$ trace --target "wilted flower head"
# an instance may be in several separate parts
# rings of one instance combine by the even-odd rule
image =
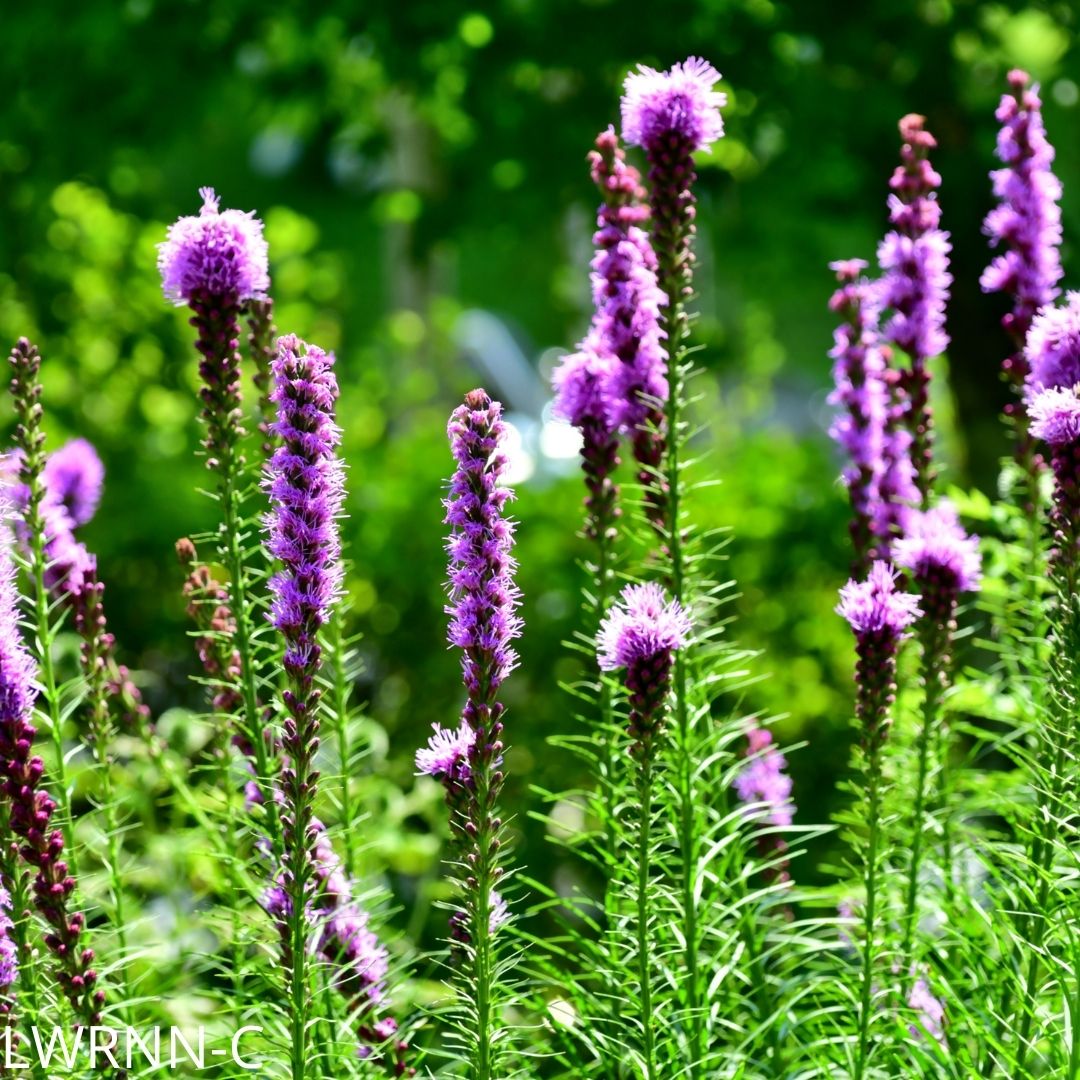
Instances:
[[[1080,441],[1080,399],[1077,394],[1077,387],[1067,388],[1055,388],[1041,391],[1035,395],[1028,408],[1032,435],[1054,448],[1059,449]]]
[[[1027,395],[1029,399],[1043,389],[1071,387],[1080,382],[1080,292],[1071,291],[1066,294],[1065,304],[1061,306],[1046,305],[1035,315],[1026,339],[1025,354],[1029,369],[1027,384]]]
[[[955,507],[947,500],[941,500],[928,511],[911,510],[906,519],[904,535],[893,542],[892,555],[896,563],[912,572],[917,581],[935,580],[956,592],[975,591],[981,582],[981,561],[978,537],[966,534],[959,521]]]
[[[427,745],[417,750],[415,757],[416,767],[419,773],[441,779],[464,783],[470,779],[470,770],[468,762],[469,752],[475,741],[475,730],[463,723],[456,729],[445,729],[436,723]]]
[[[847,620],[857,636],[882,635],[892,638],[899,638],[921,614],[918,597],[896,588],[896,571],[886,562],[879,560],[873,563],[865,581],[851,580],[841,588],[837,613]]]
[[[659,584],[628,585],[623,591],[620,602],[614,605],[602,622],[599,632],[599,665],[604,670],[615,670],[682,647],[690,635],[691,625],[689,618],[677,600],[669,600]]]
[[[726,95],[712,89],[721,76],[711,64],[701,58],[691,57],[684,62],[676,63],[667,73],[642,65],[626,77],[622,102],[622,135],[627,143],[650,149],[672,133],[689,144],[692,150],[704,149],[723,135],[723,123],[719,110],[727,101]]]
[[[104,467],[93,445],[85,439],[78,438],[68,442],[47,457],[43,472],[47,498],[62,504],[75,528],[92,520],[100,501],[104,480]]]
[[[219,200],[211,187],[200,188],[203,204],[198,216],[183,216],[169,228],[166,240],[158,245],[158,266],[165,296],[179,306],[191,300],[195,293],[202,291],[239,302],[262,297],[269,288],[268,246],[263,234],[263,223],[254,213],[235,210],[219,211]]]

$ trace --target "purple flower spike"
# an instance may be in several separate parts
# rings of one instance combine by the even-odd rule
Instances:
[[[795,808],[791,798],[794,783],[785,771],[787,765],[785,756],[773,746],[772,732],[752,725],[748,732],[747,761],[735,778],[735,787],[740,801],[754,806],[754,814],[773,825],[784,827],[791,825]]]
[[[1050,457],[1055,479],[1054,503],[1051,513],[1051,522],[1054,532],[1055,550],[1052,554],[1052,564],[1062,577],[1066,596],[1076,592],[1080,567],[1080,396],[1080,387],[1047,389],[1035,395],[1029,406],[1032,436],[1046,443],[1051,452]]]
[[[441,779],[449,785],[466,785],[472,780],[468,760],[475,741],[475,732],[464,723],[455,730],[444,729],[436,723],[427,746],[416,750],[415,762],[418,773]]]
[[[626,669],[625,683],[630,695],[630,720],[628,728],[632,741],[631,753],[643,761],[650,761],[663,718],[664,704],[670,684],[675,651],[684,646],[692,631],[691,621],[677,600],[669,600],[658,584],[628,585],[623,591],[621,601],[613,607],[601,623],[598,638],[598,661],[602,670]]]
[[[452,529],[446,546],[449,553],[449,642],[463,651],[462,663],[465,683],[471,698],[464,719],[479,731],[487,726],[478,701],[489,699],[518,661],[511,642],[520,635],[521,621],[517,613],[520,595],[514,580],[516,562],[512,555],[514,524],[503,516],[506,503],[513,497],[510,489],[499,485],[507,464],[500,447],[505,434],[501,404],[492,401],[482,389],[466,394],[465,404],[454,411],[447,429],[457,467],[445,503],[445,521]]]
[[[726,95],[713,89],[721,76],[711,64],[701,58],[691,57],[682,63],[676,63],[667,73],[642,65],[626,77],[622,102],[622,134],[627,143],[649,149],[675,135],[688,146],[692,152],[707,148],[723,135],[723,122],[719,110],[727,103]]]
[[[1004,167],[991,173],[994,194],[999,203],[985,218],[984,229],[993,244],[1006,250],[995,257],[979,281],[984,291],[1010,293],[1014,302],[1012,310],[1003,317],[1002,324],[1015,341],[1022,344],[1036,311],[1059,296],[1058,283],[1063,275],[1059,251],[1062,240],[1061,212],[1058,202],[1062,193],[1061,183],[1051,169],[1056,154],[1046,137],[1037,85],[1032,87],[1028,73],[1015,69],[1008,74],[1009,91],[1004,94],[995,115],[1002,126],[997,138],[997,155]],[[1006,362],[1006,371],[1015,384],[1022,385],[1026,372],[1020,356]]]
[[[919,976],[908,993],[907,1004],[917,1014],[918,1024],[909,1024],[909,1030],[912,1035],[921,1039],[928,1035],[944,1047],[947,1043],[945,1028],[945,1005],[932,992],[929,984],[925,977]]]
[[[929,374],[926,361],[946,350],[949,340],[944,328],[946,304],[952,279],[949,270],[950,243],[948,234],[939,229],[940,209],[935,193],[942,180],[930,164],[927,155],[937,142],[925,128],[925,118],[911,113],[900,120],[901,162],[890,182],[889,213],[893,227],[879,246],[878,258],[883,274],[879,284],[881,305],[893,312],[884,329],[884,336],[910,356],[911,368],[901,373],[900,385],[907,398],[904,418],[912,438],[912,455],[918,487],[924,504],[931,486],[932,420],[929,402]]]
[[[165,296],[179,306],[190,302],[201,294],[230,298],[237,303],[263,298],[270,285],[268,270],[268,246],[263,234],[263,224],[253,213],[234,210],[220,211],[218,198],[211,187],[200,188],[203,204],[198,216],[182,217],[169,228],[166,240],[158,245],[158,266]]]
[[[1054,388],[1071,388],[1080,382],[1080,292],[1071,291],[1066,294],[1064,306],[1046,305],[1034,316],[1025,342],[1025,357],[1029,369],[1025,389],[1027,401],[1043,390]]]
[[[70,441],[49,456],[46,461],[43,475],[48,497],[62,505],[74,527],[82,526],[92,519],[100,502],[104,481],[104,467],[93,445],[85,439],[79,438]]]
[[[954,506],[947,500],[941,500],[928,511],[912,511],[908,518],[905,535],[892,542],[892,556],[897,565],[911,571],[925,598],[932,588],[954,593],[977,591],[981,581],[981,561],[978,537],[965,534]]]
[[[11,898],[6,888],[0,887],[0,993],[5,995],[18,978],[18,956],[16,944],[12,937],[13,925],[11,914]],[[0,1014],[10,1007],[6,1002],[0,1005]]]
[[[1052,388],[1036,394],[1029,407],[1032,434],[1055,450],[1064,449],[1080,441],[1080,400],[1075,389]]]
[[[887,731],[889,710],[895,693],[895,670],[897,648],[921,613],[918,597],[898,589],[896,585],[896,571],[885,561],[876,561],[872,565],[865,581],[850,580],[840,591],[840,602],[836,610],[851,625],[856,641],[856,714],[863,726],[871,752],[876,754]]]
[[[268,464],[265,488],[274,507],[266,522],[268,550],[284,567],[271,580],[271,620],[286,639],[285,666],[291,674],[302,675],[318,667],[321,653],[316,632],[324,625],[341,588],[340,539],[336,520],[341,516],[344,491],[343,464],[337,456],[341,433],[333,417],[338,392],[333,355],[288,334],[278,339],[278,354],[273,364],[274,386],[271,397],[279,412],[272,430],[281,443]]]

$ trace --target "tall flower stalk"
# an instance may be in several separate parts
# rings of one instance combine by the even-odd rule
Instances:
[[[985,292],[1002,292],[1012,298],[1012,308],[1002,317],[1002,325],[1015,349],[1002,365],[1003,373],[1017,394],[1022,394],[1029,367],[1022,347],[1037,311],[1057,298],[1063,273],[1060,257],[1062,234],[1060,200],[1063,187],[1051,168],[1056,154],[1046,137],[1038,85],[1032,85],[1030,76],[1020,69],[1008,73],[1008,89],[1003,95],[995,116],[1001,125],[997,139],[997,155],[1003,166],[990,174],[997,205],[987,215],[983,227],[992,246],[1004,248],[983,272],[979,283]],[[1005,411],[1013,423],[1015,456],[1029,477],[1027,495],[1029,515],[1036,513],[1038,464],[1024,409],[1011,401]]]
[[[651,856],[653,845],[654,789],[658,744],[662,738],[675,653],[686,643],[691,623],[677,601],[668,601],[659,585],[629,585],[601,625],[599,636],[599,664],[605,670],[625,669],[624,679],[629,699],[630,753],[635,765],[635,785],[638,798],[637,878],[633,888],[634,895],[639,1014],[642,1072],[647,1080],[657,1078],[655,1019],[652,989],[655,977],[653,943],[657,918],[651,902]]]
[[[932,758],[936,755],[942,801],[947,800],[947,772],[950,750],[942,709],[943,698],[951,683],[951,647],[956,628],[955,616],[960,594],[977,590],[982,577],[977,537],[966,535],[951,503],[943,500],[928,511],[913,510],[908,517],[905,534],[891,545],[894,563],[910,572],[915,589],[921,596],[922,616],[918,627],[924,698],[916,744],[917,771],[911,822],[911,845],[902,919],[902,955],[909,961],[918,919],[919,877],[923,855]],[[952,889],[951,831],[949,825],[949,807],[945,805],[943,866],[947,891]]]
[[[270,582],[272,595],[271,620],[285,642],[283,661],[287,681],[281,742],[286,759],[281,772],[283,855],[281,886],[284,901],[279,917],[290,1023],[293,1080],[302,1080],[308,1069],[310,994],[306,943],[309,926],[309,905],[315,885],[313,811],[319,774],[313,763],[319,743],[319,705],[321,693],[315,681],[323,662],[319,635],[341,590],[341,554],[337,523],[343,500],[343,467],[336,453],[341,434],[333,418],[338,391],[333,356],[290,335],[279,339],[277,356],[272,366],[274,386],[270,396],[278,411],[273,433],[281,440],[269,463],[265,485],[272,507],[266,521],[268,550],[281,566]]]
[[[98,984],[93,952],[84,942],[85,916],[72,908],[77,883],[65,858],[65,841],[62,831],[51,827],[57,804],[41,786],[46,771],[42,759],[32,753],[36,731],[31,722],[36,691],[37,666],[22,642],[19,627],[19,603],[10,551],[11,538],[6,525],[0,538],[0,769],[3,796],[8,807],[10,829],[20,841],[19,856],[35,871],[32,889],[34,905],[50,927],[43,940],[51,955],[56,978],[79,1024],[100,1025],[105,996]]]
[[[662,310],[661,328],[667,340],[666,448],[661,476],[654,482],[663,484],[667,567],[673,599],[688,607],[682,516],[682,452],[685,435],[683,417],[689,322],[687,305],[692,297],[696,203],[693,187],[696,177],[693,155],[710,147],[724,132],[719,110],[726,102],[725,95],[714,90],[720,74],[704,60],[693,57],[663,73],[643,66],[626,78],[621,106],[623,138],[628,144],[641,147],[647,156],[652,246],[657,259],[657,281],[668,302]],[[705,1055],[707,1019],[700,962],[701,934],[697,885],[701,839],[696,823],[698,812],[698,764],[694,759],[684,651],[676,653],[673,673],[678,841],[682,866],[680,932],[686,975],[684,999],[689,1031],[689,1076],[697,1078]]]
[[[159,245],[158,264],[166,297],[191,309],[200,361],[206,465],[217,476],[217,497],[220,504],[219,553],[229,577],[229,605],[236,623],[236,641],[240,659],[240,690],[243,703],[242,729],[256,756],[256,782],[263,787],[267,826],[274,848],[280,851],[280,825],[274,800],[265,797],[271,771],[263,711],[259,702],[249,570],[243,545],[246,534],[244,504],[247,493],[247,476],[244,457],[240,367],[240,317],[246,305],[263,301],[269,284],[267,247],[261,221],[252,213],[219,209],[219,200],[211,188],[202,188],[203,205],[198,216],[182,217],[170,227],[166,240]]]
[[[12,378],[10,387],[17,418],[14,440],[19,452],[19,480],[24,492],[21,511],[33,588],[33,615],[42,694],[54,749],[59,826],[71,861],[73,857],[71,804],[63,734],[63,713],[53,656],[55,629],[52,622],[49,591],[50,539],[47,517],[49,511],[44,474],[46,461],[42,416],[40,372],[41,358],[37,347],[25,338],[19,338],[10,355]]]
[[[945,330],[945,308],[952,279],[949,272],[950,236],[940,229],[941,212],[936,193],[942,179],[929,162],[928,153],[937,146],[935,138],[925,129],[925,118],[912,113],[900,120],[901,160],[890,181],[889,215],[892,226],[879,247],[878,260],[883,273],[879,284],[881,305],[893,312],[882,333],[909,357],[909,366],[899,372],[900,411],[912,439],[911,455],[923,507],[927,507],[933,482],[932,459],[933,432],[929,390],[930,377],[928,361],[946,350],[949,340]]]
[[[879,959],[879,912],[884,793],[883,753],[896,689],[895,678],[897,649],[919,614],[918,598],[897,588],[895,571],[884,561],[873,562],[865,581],[850,580],[841,590],[837,611],[850,625],[855,637],[857,659],[855,716],[861,735],[859,760],[862,776],[867,841],[861,853],[863,878],[863,936],[858,1001],[854,1080],[864,1080],[871,1049],[871,1025],[874,1012],[874,981]]]
[[[451,917],[451,934],[460,945],[455,973],[460,996],[469,1016],[468,1056],[471,1076],[478,1080],[493,1080],[501,1075],[501,1049],[506,1045],[497,1010],[502,994],[495,938],[508,913],[498,887],[503,875],[502,823],[497,805],[504,778],[502,769],[504,705],[498,700],[499,687],[518,662],[512,642],[522,631],[517,611],[520,595],[514,579],[516,564],[512,554],[514,526],[504,513],[512,491],[500,483],[508,465],[501,448],[505,433],[501,405],[480,389],[469,392],[449,420],[448,435],[456,467],[445,502],[449,561],[449,642],[462,653],[462,670],[467,697],[455,746],[460,749],[461,780],[455,779],[455,800],[451,802],[452,828],[458,832],[463,872],[463,910]]]

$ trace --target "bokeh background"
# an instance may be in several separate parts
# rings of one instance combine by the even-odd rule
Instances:
[[[449,467],[444,420],[464,391],[481,382],[505,402],[522,441],[516,459],[525,631],[522,668],[507,685],[521,862],[550,873],[543,826],[528,820],[529,787],[564,784],[568,765],[544,740],[573,724],[559,681],[577,670],[564,645],[578,617],[580,484],[568,433],[548,421],[548,376],[557,356],[580,337],[589,315],[587,268],[595,201],[584,158],[597,131],[616,120],[621,78],[636,61],[665,66],[692,53],[710,58],[725,75],[727,136],[701,164],[699,258],[703,472],[723,482],[697,494],[693,513],[704,526],[732,526],[728,570],[740,587],[734,636],[760,653],[745,706],[777,717],[782,738],[814,747],[791,757],[804,821],[830,813],[832,781],[844,770],[850,702],[850,643],[831,609],[847,568],[846,505],[828,429],[830,259],[872,255],[885,225],[886,181],[897,157],[899,116],[922,111],[939,139],[944,221],[955,242],[949,386],[937,385],[947,481],[992,492],[1005,438],[1000,422],[1001,302],[977,288],[988,253],[979,225],[990,204],[996,105],[1009,66],[1024,65],[1043,83],[1046,121],[1065,185],[1066,269],[1073,270],[1071,236],[1080,235],[1080,62],[1075,5],[926,0],[841,5],[823,0],[635,0],[533,0],[298,3],[285,0],[83,0],[78,5],[41,3],[5,14],[5,87],[0,99],[0,340],[29,334],[43,346],[50,445],[81,433],[98,445],[109,471],[104,505],[85,537],[99,554],[114,627],[156,710],[199,706],[172,543],[211,524],[213,507],[200,494],[195,361],[185,317],[161,299],[154,247],[177,214],[197,212],[199,185],[215,185],[225,205],[258,210],[267,221],[278,325],[338,351],[349,476],[350,590],[366,668],[358,690],[373,722],[370,840],[410,913],[409,890],[437,873],[439,792],[412,779],[412,752],[433,721],[451,721],[459,695],[457,661],[443,647],[441,486]]]

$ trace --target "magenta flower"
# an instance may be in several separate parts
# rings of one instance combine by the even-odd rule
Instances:
[[[628,585],[623,591],[621,600],[603,620],[598,637],[599,663],[602,670],[629,668],[675,650],[683,646],[691,633],[691,622],[678,601],[669,600],[659,584]]]
[[[1042,390],[1053,388],[1069,388],[1080,383],[1080,292],[1071,291],[1066,294],[1064,306],[1046,305],[1034,316],[1025,342],[1025,357],[1029,370],[1024,394],[1028,401]]]
[[[62,505],[74,527],[82,526],[92,519],[100,502],[104,481],[104,467],[93,445],[85,439],[79,438],[70,441],[47,457],[43,472],[43,477],[48,498]]]
[[[723,122],[719,111],[726,103],[726,95],[713,89],[721,77],[713,66],[701,58],[691,57],[684,62],[674,64],[668,72],[661,72],[643,65],[626,77],[622,102],[622,134],[627,143],[650,150],[673,135],[687,145],[691,152],[705,149],[723,135]]]
[[[905,534],[892,543],[892,556],[897,565],[911,571],[925,597],[930,588],[939,588],[954,593],[976,591],[981,581],[981,561],[978,537],[965,534],[954,506],[947,500],[941,500],[931,509],[924,511],[914,510],[908,515]]]
[[[444,729],[436,723],[427,746],[416,750],[415,762],[418,773],[433,777],[454,785],[468,784],[471,779],[469,764],[469,755],[475,743],[475,732],[463,723],[456,729]]]
[[[1004,292],[1013,296],[1013,308],[1002,320],[1007,332],[1022,343],[1036,312],[1059,295],[1058,283],[1063,275],[1060,259],[1062,233],[1060,205],[1062,185],[1051,169],[1056,154],[1046,137],[1037,85],[1031,87],[1028,73],[1015,69],[1008,74],[1009,90],[1002,97],[996,116],[1001,125],[997,141],[997,155],[1004,167],[991,173],[994,195],[1000,202],[985,218],[984,229],[994,246],[1004,247],[983,273],[980,283],[985,292]],[[1009,374],[1018,382],[1022,382],[1025,372],[1009,366]]]
[[[165,296],[179,306],[198,298],[202,294],[231,298],[236,303],[263,298],[270,285],[268,270],[268,246],[263,234],[263,224],[253,213],[231,210],[219,211],[219,200],[212,188],[200,188],[203,204],[198,216],[182,217],[169,228],[166,240],[158,245],[158,266]]]
[[[271,620],[286,639],[285,667],[292,674],[301,676],[318,668],[321,651],[317,641],[318,630],[328,620],[330,608],[340,593],[342,572],[337,518],[341,515],[344,492],[343,464],[337,456],[341,433],[333,418],[338,392],[333,355],[290,335],[279,338],[277,356],[273,364],[274,386],[271,397],[279,412],[272,430],[281,443],[269,462],[264,486],[273,508],[266,520],[267,548],[283,567],[271,580]]]
[[[886,562],[879,560],[872,564],[866,580],[862,581],[851,580],[841,588],[837,612],[849,622],[858,639],[878,638],[895,646],[920,614],[919,598],[898,588],[896,571]]]
[[[1055,450],[1066,448],[1080,441],[1080,400],[1075,387],[1069,389],[1056,387],[1038,392],[1031,401],[1028,410],[1031,421],[1031,431],[1033,436],[1045,442]]]
[[[787,764],[785,756],[773,746],[772,732],[752,725],[748,732],[747,762],[735,777],[735,788],[740,800],[752,808],[753,815],[775,826],[784,827],[791,825],[795,808],[791,798],[793,787],[792,779],[785,771]]]

